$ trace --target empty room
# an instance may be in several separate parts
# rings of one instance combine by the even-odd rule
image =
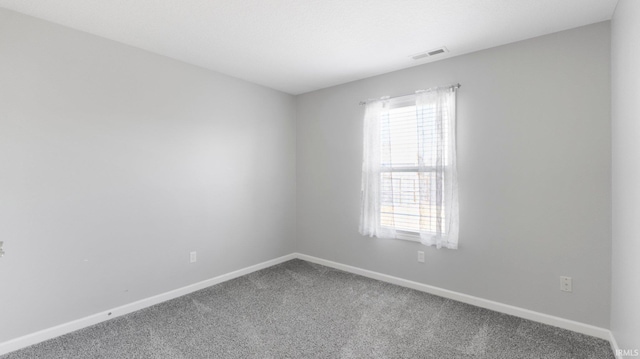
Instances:
[[[477,358],[616,359],[640,357],[640,40],[640,0],[163,0],[119,1],[79,0],[0,0],[0,359],[41,358]]]

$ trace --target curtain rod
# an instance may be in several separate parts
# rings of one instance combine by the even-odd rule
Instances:
[[[434,87],[424,90],[419,90],[412,93],[394,96],[391,97],[387,96],[380,99],[371,99],[362,101],[358,104],[361,106],[365,105],[370,102],[377,101],[384,99],[390,99],[408,96],[416,94],[418,92],[425,91],[431,91],[439,89],[446,88],[457,89],[461,87],[461,83],[457,83],[448,86],[444,86]]]

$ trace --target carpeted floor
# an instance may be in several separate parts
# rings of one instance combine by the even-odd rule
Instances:
[[[440,359],[485,358],[490,359],[545,358],[614,359],[609,343],[603,340],[483,309],[299,260],[293,260],[173,300],[5,355],[1,359],[36,358],[329,358],[435,358]]]

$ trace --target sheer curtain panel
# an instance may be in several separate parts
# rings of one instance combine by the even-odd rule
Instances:
[[[365,109],[363,152],[360,233],[371,237],[411,239],[419,241],[423,244],[454,249],[458,247],[458,193],[456,159],[456,86],[418,92],[414,95],[368,102]]]

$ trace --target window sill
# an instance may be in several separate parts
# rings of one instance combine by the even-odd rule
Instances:
[[[416,242],[420,242],[420,237],[419,233],[415,232],[401,231],[396,231],[396,239],[406,240]]]

